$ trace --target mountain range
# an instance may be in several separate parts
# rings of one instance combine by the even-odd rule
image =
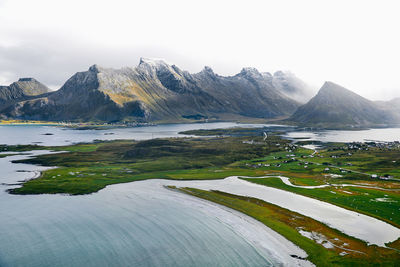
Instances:
[[[114,122],[126,121],[141,122],[179,122],[205,120],[231,120],[258,119],[273,120],[300,125],[327,127],[370,127],[391,125],[400,123],[400,99],[385,102],[368,100],[343,87],[331,82],[326,82],[315,96],[313,90],[305,83],[290,72],[278,71],[274,73],[260,72],[254,68],[244,68],[235,76],[219,76],[208,66],[198,73],[192,74],[162,60],[141,58],[138,66],[118,69],[104,68],[94,64],[86,71],[78,72],[68,79],[59,90],[53,91],[33,78],[22,78],[8,86],[0,86],[0,118],[8,118],[29,120],[66,121],[76,122],[85,121]]]
[[[253,68],[243,68],[241,72],[233,76],[226,77],[215,74],[210,67],[206,67],[199,73],[191,74],[161,60],[141,58],[138,67],[117,69],[105,68],[95,65],[91,66],[88,71],[78,72],[69,79],[65,83],[59,90],[52,92],[35,90],[41,84],[33,79],[31,86],[33,94],[17,94],[12,84],[4,89],[9,94],[14,95],[11,102],[7,96],[0,107],[0,114],[5,117],[33,120],[70,121],[119,121],[123,120],[142,121],[179,121],[210,118],[217,119],[248,118],[277,118],[291,115],[301,104],[301,100],[295,100],[295,94],[308,90],[307,86],[290,73],[278,72],[274,74],[260,72]]]

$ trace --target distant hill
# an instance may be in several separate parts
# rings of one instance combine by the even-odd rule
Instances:
[[[29,96],[35,96],[43,94],[50,92],[50,89],[44,85],[33,78],[20,78],[18,81],[13,83],[8,86],[0,86],[0,101],[7,101],[20,99]]]
[[[306,125],[314,125],[324,127],[332,127],[349,126],[354,127],[383,126],[399,122],[393,112],[384,109],[379,105],[343,87],[332,82],[326,82],[319,91],[317,95],[311,99],[308,103],[298,108],[297,111],[287,120]]]
[[[31,98],[22,98],[6,108],[0,109],[0,113],[7,117],[25,119],[84,121],[119,121],[123,120],[144,121],[156,121],[173,122],[211,118],[227,120],[241,118],[277,118],[291,115],[301,103],[288,96],[285,90],[302,91],[304,84],[289,78],[279,83],[270,73],[261,73],[253,68],[243,68],[241,72],[233,76],[224,77],[214,73],[211,68],[206,67],[199,73],[191,74],[161,60],[141,58],[138,67],[118,69],[104,68],[97,65],[91,66],[88,71],[79,72],[74,75],[57,91]]]
[[[33,78],[22,78],[8,86],[0,86],[0,112],[0,117],[4,117],[4,111],[8,109],[12,109],[15,104],[21,101],[25,101],[29,99],[33,99],[40,96],[45,95],[51,92],[49,88],[35,79]]]
[[[385,110],[390,111],[400,116],[400,98],[396,98],[389,101],[375,101],[375,105],[376,103],[381,109]]]

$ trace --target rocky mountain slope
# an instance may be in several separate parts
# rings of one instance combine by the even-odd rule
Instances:
[[[19,102],[37,98],[37,97],[44,96],[50,92],[50,89],[44,85],[33,78],[22,78],[8,86],[0,86],[0,117],[9,117],[4,114],[7,109],[13,109],[15,105]]]
[[[284,83],[278,83],[270,73],[262,73],[252,68],[245,68],[237,75],[226,77],[215,74],[210,67],[206,67],[199,73],[191,74],[161,60],[142,59],[137,67],[117,69],[104,68],[94,65],[87,71],[75,73],[58,91],[34,98],[24,99],[15,103],[0,111],[4,116],[25,119],[87,121],[91,120],[112,121],[128,120],[141,121],[181,121],[187,119],[217,118],[226,119],[233,119],[241,117],[264,118],[275,118],[292,114],[300,104],[292,98],[288,97],[283,88],[303,89],[296,83],[291,84],[290,79]]]
[[[399,122],[396,115],[394,113],[384,109],[376,103],[364,98],[345,88],[331,82],[326,82],[319,91],[317,95],[311,99],[308,103],[298,108],[298,109],[288,120],[298,123],[307,125],[332,126],[351,126],[355,127],[372,126],[382,126]]]

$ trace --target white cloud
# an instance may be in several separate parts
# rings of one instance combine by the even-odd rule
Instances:
[[[85,70],[93,63],[114,67],[137,65],[140,56],[164,58],[191,72],[198,72],[205,64],[213,67],[216,72],[225,75],[236,74],[243,66],[253,66],[262,71],[291,70],[309,83],[319,86],[326,80],[331,80],[372,99],[387,99],[400,95],[400,81],[397,77],[399,57],[400,38],[398,34],[400,22],[398,1],[377,1],[345,0],[329,1],[314,0],[248,1],[209,0],[197,1],[162,0],[132,1],[116,0],[112,1],[44,0],[16,0],[4,2],[0,1],[0,75],[5,72],[14,74],[0,77],[0,81],[7,80],[11,82],[21,76],[33,76],[48,84],[62,84],[73,72]]]

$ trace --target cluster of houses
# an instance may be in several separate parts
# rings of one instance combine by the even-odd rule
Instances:
[[[246,166],[254,168],[266,167],[270,167],[271,165],[272,164],[264,164],[260,163],[256,164],[252,164],[246,163]],[[272,165],[277,167],[278,167],[282,166],[279,164],[275,164],[277,165]],[[280,166],[277,166],[278,165]]]
[[[286,151],[290,153],[294,151],[295,151],[298,146],[294,144],[287,144],[287,146],[285,148]]]
[[[348,143],[344,146],[338,147],[329,148],[328,151],[347,150],[352,150],[367,151],[372,148],[376,148],[388,150],[399,149],[400,147],[400,142],[398,141],[389,142],[373,141],[368,141],[366,142],[356,142]]]
[[[244,144],[257,145],[263,145],[266,143],[262,142],[258,142],[253,140],[246,140],[241,142]]]
[[[380,176],[376,174],[372,174],[371,177],[373,179],[378,179],[378,178],[383,180],[387,180],[395,178],[391,175],[386,174],[382,176]]]
[[[343,157],[347,157],[352,156],[355,150],[360,151],[362,150],[367,151],[372,148],[389,149],[400,149],[400,142],[397,141],[393,142],[379,142],[371,141],[366,143],[358,142],[349,143],[341,147],[337,147],[329,148],[328,151],[346,151],[339,154],[330,155],[330,157],[335,159]],[[295,154],[292,153],[297,149],[297,145],[293,144],[286,144],[285,149],[288,154],[285,156],[278,157],[274,156],[272,159],[281,161],[278,163],[265,163],[247,164],[245,165],[253,168],[268,167],[281,167],[284,163],[298,162],[297,164],[307,169],[309,166],[315,164],[312,162],[297,159]],[[370,177],[373,179],[382,179],[386,180],[393,179],[393,176],[387,174],[380,177],[378,174],[372,174]],[[302,155],[301,158],[304,159],[310,158],[317,157],[323,158],[323,156],[316,152],[310,155]],[[321,164],[326,166],[323,171],[323,172],[327,173],[331,172],[331,167],[332,163],[328,162],[325,162]],[[339,169],[340,173],[344,174],[348,173],[352,173],[352,171],[347,169],[343,169],[344,167]],[[349,162],[341,163],[339,162],[334,165],[353,166],[353,164]],[[397,161],[392,161],[395,163]],[[250,143],[254,143],[254,141]]]

